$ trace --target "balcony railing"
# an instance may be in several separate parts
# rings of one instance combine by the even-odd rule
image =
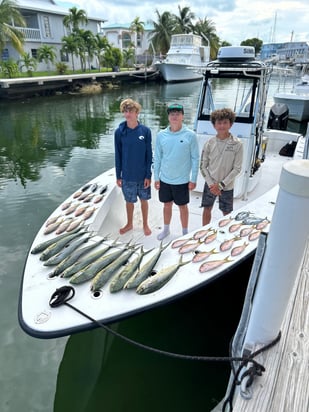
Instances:
[[[17,29],[22,32],[26,41],[41,41],[41,34],[39,29],[28,28],[18,27],[14,27]]]

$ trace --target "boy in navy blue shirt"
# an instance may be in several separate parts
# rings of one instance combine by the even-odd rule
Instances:
[[[139,196],[141,204],[144,234],[147,236],[152,233],[148,225],[148,201],[151,197],[151,176],[152,154],[152,138],[150,129],[138,121],[138,116],[142,106],[137,102],[131,99],[124,99],[120,105],[120,110],[124,115],[125,121],[121,123],[115,132],[114,138],[115,150],[115,163],[117,184],[122,190],[126,202],[127,224],[118,231],[121,235],[133,229],[133,222],[134,204]]]

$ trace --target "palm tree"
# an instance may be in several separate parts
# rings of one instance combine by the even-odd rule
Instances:
[[[169,12],[165,11],[161,16],[158,10],[156,10],[156,13],[158,20],[157,22],[153,21],[154,29],[150,34],[150,39],[156,51],[158,51],[162,54],[165,55],[168,51],[170,47],[170,43],[171,35],[174,34],[176,24],[175,20],[175,16]]]
[[[11,24],[13,23],[20,27],[26,27],[26,23],[24,19],[19,11],[17,7],[17,3],[13,0],[0,0],[0,57],[7,42],[10,41],[15,49],[21,54],[23,50],[24,37],[22,32]]]
[[[179,16],[175,15],[176,26],[176,30],[175,31],[180,34],[185,33],[189,33],[193,31],[193,25],[192,20],[196,19],[194,13],[190,11],[190,7],[185,7],[181,8],[178,4]]]
[[[82,9],[78,9],[75,7],[73,7],[69,9],[70,14],[64,17],[63,22],[63,23],[66,28],[70,29],[72,33],[77,32],[80,24],[87,24],[88,22],[86,11]]]
[[[62,39],[62,43],[63,43],[62,47],[62,51],[71,55],[72,63],[72,68],[73,72],[75,71],[74,60],[74,55],[78,56],[78,46],[76,36],[72,34],[68,35],[70,36],[64,36]]]
[[[220,42],[219,38],[216,33],[216,30],[215,25],[212,20],[208,19],[206,17],[203,19],[199,19],[197,22],[194,26],[194,33],[199,35],[203,38],[205,43],[205,36],[209,42],[210,50],[210,57],[211,59],[215,59],[217,55],[218,50],[220,46]]]
[[[79,30],[79,35],[83,43],[83,45],[82,49],[83,49],[85,53],[85,62],[86,60],[86,55],[87,53],[88,68],[90,72],[91,68],[91,61],[95,53],[96,45],[96,40],[94,34],[89,30]]]
[[[36,69],[37,65],[37,60],[30,55],[30,53],[23,53],[22,55],[22,59],[19,60],[20,66],[21,71],[23,67],[25,67],[28,75],[29,77],[32,76],[34,70]]]
[[[39,62],[45,61],[43,62],[47,65],[47,69],[50,70],[50,63],[54,63],[54,62],[56,58],[56,52],[54,47],[44,44],[38,48],[37,51],[37,58]]]
[[[105,51],[112,47],[111,46],[108,41],[108,40],[106,36],[103,36],[103,37],[98,34],[96,34],[95,37],[95,48],[94,53],[97,59],[98,63],[98,68],[100,72],[101,61],[101,57],[104,51]]]
[[[131,22],[130,26],[130,30],[133,34],[134,32],[134,42],[135,52],[137,48],[137,41],[138,37],[144,33],[144,27],[145,23],[144,22],[139,20],[140,19],[139,17],[135,17],[135,19]]]

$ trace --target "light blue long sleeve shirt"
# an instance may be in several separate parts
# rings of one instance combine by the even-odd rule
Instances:
[[[175,185],[188,183],[190,181],[196,184],[199,166],[199,152],[196,134],[184,125],[181,130],[177,132],[171,132],[170,127],[168,127],[158,133],[156,140],[154,162],[154,177],[155,181],[160,180],[166,183]]]

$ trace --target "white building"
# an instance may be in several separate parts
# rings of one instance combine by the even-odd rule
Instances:
[[[56,62],[65,62],[72,69],[71,58],[60,52],[62,45],[62,37],[69,35],[68,30],[63,24],[63,18],[69,14],[69,10],[58,6],[54,0],[18,0],[19,11],[26,22],[27,28],[18,27],[18,29],[24,33],[25,38],[24,51],[36,59],[38,48],[43,45],[54,46],[56,53]],[[79,27],[85,30],[89,30],[95,34],[102,33],[101,25],[106,21],[102,18],[96,18],[88,16],[88,24]],[[17,51],[12,46],[9,41],[2,54],[2,60],[7,60],[11,58],[18,61],[21,57]],[[46,70],[47,68],[44,62],[38,65],[37,70]],[[74,62],[75,69],[80,69],[80,62],[77,57]]]

